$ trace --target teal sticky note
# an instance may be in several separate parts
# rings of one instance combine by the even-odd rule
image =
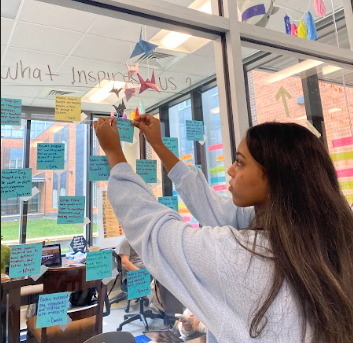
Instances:
[[[179,157],[179,151],[178,138],[169,137],[165,137],[164,139],[163,137],[163,142],[166,147],[177,157]]]
[[[84,222],[85,204],[85,196],[60,196],[59,199],[58,213],[58,217],[57,224],[78,224]]]
[[[39,296],[37,315],[36,328],[42,328],[55,326],[59,325],[63,325],[67,324],[67,314],[69,302],[69,292],[59,292],[61,293],[56,293],[40,295]]]
[[[192,165],[190,166],[188,167],[190,168],[192,167],[195,166],[200,170],[202,171],[202,165]]]
[[[22,277],[40,274],[41,269],[42,243],[36,244],[27,244],[11,246],[10,249],[10,257],[9,274],[10,278]]]
[[[158,200],[159,203],[164,205],[178,212],[178,197],[176,196],[169,196],[165,197],[159,197]]]
[[[89,165],[89,181],[93,182],[96,181],[107,181],[109,178],[110,174],[110,170],[107,158],[106,156],[90,156]]]
[[[134,130],[134,126],[132,125],[130,120],[121,118],[118,118],[117,120],[117,124],[120,137],[121,141],[132,143],[133,142]]]
[[[157,183],[157,161],[155,160],[136,160],[136,168],[137,174],[141,176],[146,183]]]
[[[37,170],[63,170],[65,162],[65,144],[59,143],[38,143],[37,146]]]
[[[128,296],[128,300],[134,299],[146,296],[151,294],[151,277],[147,269],[139,269],[141,270],[131,271],[127,272],[127,280]]]
[[[203,141],[204,139],[204,126],[203,121],[187,120],[186,121],[186,139],[189,141]]]
[[[32,169],[29,168],[25,169],[1,169],[1,198],[7,199],[10,198],[14,198],[26,196],[31,196],[32,192]]]
[[[1,98],[1,125],[9,125],[20,126],[21,124],[22,104],[22,100],[20,99],[15,99]]]
[[[102,279],[112,277],[112,250],[101,250],[103,251],[89,252],[87,253],[86,264],[86,281],[90,281]]]

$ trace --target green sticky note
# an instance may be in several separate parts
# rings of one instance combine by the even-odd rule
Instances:
[[[110,170],[107,158],[106,156],[90,156],[89,165],[89,181],[93,182],[96,181],[107,181],[109,178],[110,174]]]
[[[218,173],[223,172],[225,171],[225,167],[224,166],[220,166],[220,167],[211,168],[210,171],[211,174],[214,174]]]
[[[32,169],[28,168],[29,169],[1,169],[1,198],[7,199],[8,198],[16,198],[26,196],[31,196],[32,192]]]
[[[51,143],[38,143],[37,146],[37,170],[63,170],[65,162],[65,144]]]
[[[157,161],[155,160],[136,160],[136,168],[137,174],[141,176],[146,183],[157,183]]]
[[[84,223],[85,203],[85,196],[60,196],[59,199],[58,213],[58,217],[57,224],[75,224]]]
[[[204,139],[204,125],[203,121],[187,120],[186,121],[186,136],[188,141],[203,141]]]
[[[127,272],[127,280],[128,296],[128,300],[134,299],[146,296],[151,294],[151,277],[147,269],[139,269],[141,270],[131,271]]]
[[[67,324],[67,314],[69,302],[69,292],[62,292],[60,293],[56,293],[40,295],[39,296],[37,315],[36,328],[42,328],[54,326],[59,325],[63,325]]]
[[[163,142],[166,147],[177,157],[179,157],[179,151],[178,138],[166,137],[164,139],[163,137]]]
[[[121,118],[118,118],[117,120],[117,124],[120,137],[121,141],[132,143],[133,142],[134,130],[134,126],[132,125],[130,120]]]
[[[22,100],[20,99],[15,99],[1,98],[1,125],[9,125],[20,126],[21,124],[22,104]]]
[[[159,197],[158,200],[159,203],[164,205],[178,212],[178,197],[176,196],[168,196],[164,197]]]
[[[86,265],[86,281],[90,281],[102,279],[112,277],[112,250],[101,250],[103,251],[91,252],[87,252]]]
[[[10,257],[9,274],[10,278],[22,277],[40,274],[41,269],[42,243],[36,244],[27,244],[11,246],[10,249]]]

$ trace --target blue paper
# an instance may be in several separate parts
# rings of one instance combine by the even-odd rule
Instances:
[[[103,251],[91,252],[87,252],[86,265],[86,281],[100,280],[101,279],[112,277],[112,250],[101,250]]]
[[[176,196],[169,196],[165,197],[159,197],[158,200],[159,203],[164,205],[178,212],[178,197]]]
[[[127,280],[128,296],[128,300],[134,299],[146,296],[151,294],[151,277],[147,269],[139,269],[141,270],[131,271],[127,272]]]
[[[166,137],[164,139],[163,137],[163,142],[166,147],[177,157],[179,157],[179,153],[178,138]]]
[[[20,99],[15,99],[1,98],[1,125],[9,125],[20,126],[21,124],[22,104],[22,100]]]
[[[202,171],[202,165],[192,165],[188,167],[190,168],[196,166],[198,169]]]
[[[211,184],[220,183],[225,183],[226,181],[226,177],[211,177]]]
[[[63,170],[65,166],[64,167],[65,161],[65,144],[53,143],[38,143],[37,146],[37,170]]]
[[[203,141],[204,139],[204,126],[203,121],[187,120],[186,121],[186,132],[187,140],[190,141]]]
[[[42,244],[38,243],[39,244],[27,244],[11,246],[10,249],[10,257],[9,274],[10,278],[22,277],[40,274],[41,270]]]
[[[84,223],[85,203],[85,196],[60,196],[59,198],[58,217],[57,224],[75,224]]]
[[[90,156],[89,167],[89,181],[107,181],[109,178],[110,174],[110,170],[107,158],[106,156]]]
[[[29,169],[1,169],[1,198],[5,199],[12,198],[16,198],[26,196],[31,196],[32,192],[32,169],[28,168]]]
[[[136,160],[136,168],[137,174],[141,176],[146,183],[157,183],[157,161],[155,160]]]
[[[134,130],[134,126],[132,125],[130,120],[121,118],[118,118],[117,120],[117,124],[120,137],[121,141],[132,143],[133,142]]]
[[[36,328],[42,328],[54,326],[59,325],[63,325],[67,324],[67,313],[69,302],[69,292],[62,292],[58,293],[39,295],[38,308],[37,315]]]

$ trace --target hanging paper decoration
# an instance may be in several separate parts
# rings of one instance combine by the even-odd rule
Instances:
[[[140,87],[129,87],[127,83],[125,85],[125,95],[127,102],[134,96],[137,95],[139,88]]]
[[[117,113],[118,117],[122,117],[124,113],[124,111],[126,108],[124,101],[122,99],[122,101],[121,105],[120,103],[118,107],[114,105],[113,106],[115,109]]]
[[[135,118],[139,116],[139,111],[137,107],[135,110]]]
[[[130,66],[130,65],[126,63],[126,64],[128,71],[128,77],[130,81],[132,77],[135,73],[140,73],[139,66],[139,65],[137,62],[135,66]]]
[[[125,113],[122,118],[125,119],[127,119],[127,115]]]
[[[134,120],[135,118],[135,113],[132,109],[131,114],[131,120]]]
[[[139,55],[144,54],[147,56],[149,56],[158,46],[142,39],[142,30],[141,28],[140,39],[139,37],[139,42],[137,42],[135,47],[130,57],[131,58],[132,58]]]
[[[142,100],[140,100],[139,107],[139,114],[145,114],[146,112],[144,104]]]
[[[295,23],[292,23],[291,26],[291,35],[294,36],[298,36],[298,32],[297,27]]]
[[[152,73],[152,76],[150,80],[148,79],[144,80],[140,74],[138,73],[137,75],[141,84],[140,92],[139,92],[140,94],[144,92],[144,91],[148,89],[152,89],[158,92],[160,92],[159,86],[156,84],[154,70]]]
[[[307,39],[308,35],[307,28],[303,20],[300,20],[300,24],[298,28],[298,37],[302,38]]]
[[[316,13],[319,17],[325,17],[326,15],[326,8],[324,3],[323,0],[314,0],[314,5]]]
[[[291,34],[291,26],[290,19],[288,15],[287,15],[284,17],[285,25],[286,34]]]
[[[313,19],[311,12],[309,11],[306,15],[306,22],[308,34],[307,35],[309,40],[316,40],[318,37],[314,20]]]

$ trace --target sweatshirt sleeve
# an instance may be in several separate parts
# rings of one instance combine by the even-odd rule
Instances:
[[[191,213],[199,222],[203,226],[232,226],[238,229],[243,229],[249,227],[254,217],[254,211],[253,207],[243,208],[235,206],[231,198],[221,196],[210,187],[203,173],[196,167],[189,167],[180,161],[170,172],[168,176],[173,182],[178,193]]]
[[[113,168],[108,185],[108,196],[118,220],[121,224],[128,241],[142,259],[150,273],[158,280],[186,306],[207,325],[204,314],[210,313],[224,301],[224,295],[222,291],[215,295],[213,290],[222,288],[218,273],[216,244],[213,236],[220,228],[205,227],[201,229],[194,229],[189,224],[184,222],[178,213],[159,203],[140,176],[134,173],[130,165],[126,163],[120,163]],[[214,334],[216,334],[222,326],[222,316],[218,316],[212,324]]]

